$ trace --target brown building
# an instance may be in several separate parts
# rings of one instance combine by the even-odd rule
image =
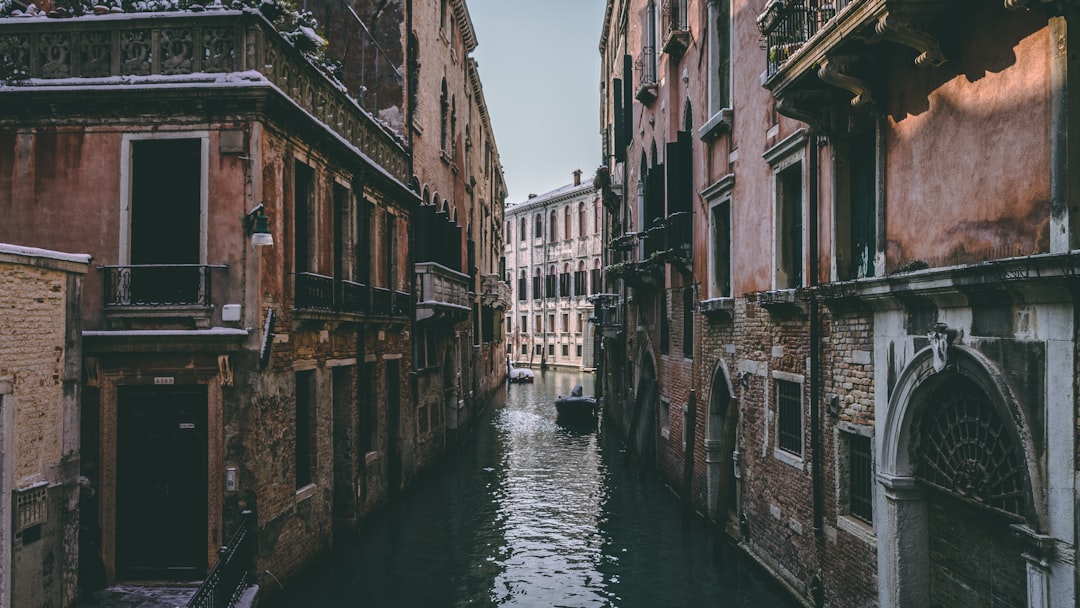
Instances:
[[[605,166],[601,172],[608,235],[607,298],[600,302],[604,407],[636,449],[696,506],[741,539],[743,547],[806,600],[829,606],[1075,605],[1077,369],[1075,155],[1069,155],[1079,114],[1070,102],[1071,26],[1079,18],[1072,3],[967,2],[696,0],[610,0],[601,39]]]
[[[79,424],[80,373],[81,367],[79,312],[80,292],[91,257],[0,243],[0,607],[72,606],[76,598],[79,556],[79,465],[80,461]]]
[[[0,93],[0,241],[90,252],[99,267],[87,276],[81,308],[84,354],[81,418],[84,474],[96,489],[96,525],[106,580],[200,579],[242,521],[242,511],[254,511],[255,572],[282,580],[328,548],[334,536],[411,478],[422,466],[410,374],[413,369],[410,335],[414,310],[410,236],[419,198],[409,187],[409,158],[403,141],[341,90],[304,54],[257,11],[221,10],[54,19],[0,19],[0,49],[28,75]]]

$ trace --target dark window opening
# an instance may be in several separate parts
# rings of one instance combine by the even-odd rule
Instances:
[[[873,523],[872,490],[872,467],[871,438],[858,435],[848,435],[849,493],[849,506],[850,514],[868,523]]]
[[[778,217],[777,270],[776,283],[779,290],[803,286],[803,176],[801,163],[797,163],[777,174]]]
[[[777,379],[775,385],[778,416],[778,445],[780,449],[801,457],[803,447],[801,383]]]
[[[314,444],[312,416],[316,399],[314,377],[314,371],[309,370],[295,373],[295,448],[294,457],[296,470],[295,475],[295,487],[299,489],[312,483],[313,479],[312,469],[313,465],[312,449]]]

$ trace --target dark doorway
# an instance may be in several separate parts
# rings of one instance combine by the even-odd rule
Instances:
[[[402,461],[400,432],[401,402],[401,391],[400,362],[396,359],[387,359],[385,364],[387,407],[388,465],[388,489],[392,494],[400,488]]]
[[[710,391],[706,445],[706,453],[708,488],[708,510],[710,518],[718,522],[724,522],[735,517],[736,510],[736,490],[733,469],[733,459],[738,417],[738,409],[732,406],[731,390],[722,369],[718,367],[713,376]]]
[[[634,439],[632,447],[637,454],[640,461],[651,466],[655,466],[657,434],[657,417],[659,409],[659,388],[657,383],[655,366],[651,355],[646,353],[642,366],[637,386],[633,417],[630,429],[630,436]]]
[[[117,424],[117,576],[122,579],[201,579],[207,569],[207,521],[208,415],[206,386],[131,386],[119,388]]]
[[[130,296],[132,304],[194,304],[199,302],[201,251],[201,139],[168,139],[164,140],[138,140],[132,142],[130,265],[144,267],[132,269]]]

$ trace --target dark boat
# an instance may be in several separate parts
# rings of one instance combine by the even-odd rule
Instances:
[[[583,396],[583,387],[579,384],[574,387],[570,396],[559,396],[555,401],[558,422],[570,423],[595,422],[597,411],[597,402],[595,396]]]

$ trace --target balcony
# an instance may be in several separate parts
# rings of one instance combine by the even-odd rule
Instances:
[[[657,63],[656,48],[653,46],[644,46],[635,63],[639,77],[635,97],[638,101],[646,105],[650,104],[657,98]]]
[[[407,317],[409,294],[366,285],[312,273],[296,273],[295,278],[294,306],[300,318],[324,318],[328,315],[338,316],[345,315],[371,315],[387,317]]]
[[[210,10],[203,12],[138,13],[82,17],[77,19],[0,19],[0,52],[11,69],[26,76],[9,82],[0,109],[12,114],[15,108],[39,107],[52,113],[75,114],[85,111],[88,95],[108,98],[120,111],[139,112],[156,103],[150,97],[158,92],[172,100],[185,91],[191,97],[189,112],[244,101],[264,103],[257,95],[284,96],[309,116],[318,128],[331,131],[405,185],[409,178],[409,160],[401,143],[350,95],[343,91],[281,35],[267,19],[254,10]],[[29,102],[44,93],[48,94],[50,102]]]
[[[606,337],[617,337],[622,330],[622,303],[619,294],[601,293],[588,297],[588,301],[592,303],[594,307],[593,315],[587,320],[595,325],[600,334]]]
[[[434,262],[420,262],[415,265],[416,281],[416,321],[447,318],[454,320],[464,320],[471,311],[469,299],[469,276],[453,270]]]
[[[127,327],[138,321],[155,320],[159,323],[170,319],[175,320],[182,319],[198,328],[204,328],[210,325],[213,309],[211,270],[228,268],[222,265],[174,264],[147,264],[149,265],[101,266],[104,282],[104,305],[106,317],[113,326]]]
[[[767,58],[767,66],[764,85],[778,100],[778,110],[783,114],[803,121],[827,133],[844,129],[854,111],[873,109],[874,97],[869,80],[883,65],[881,59],[898,45],[915,50],[915,65],[921,67],[939,66],[946,60],[935,35],[936,27],[948,27],[948,20],[942,18],[950,4],[936,0],[770,0],[757,20]]]
[[[506,310],[510,308],[511,299],[510,286],[497,274],[487,274],[482,276],[482,302],[486,306],[501,310]]]
[[[687,6],[688,0],[666,0],[663,7],[663,28],[664,36],[662,50],[677,59],[681,57],[689,46],[690,38],[687,16]]]

